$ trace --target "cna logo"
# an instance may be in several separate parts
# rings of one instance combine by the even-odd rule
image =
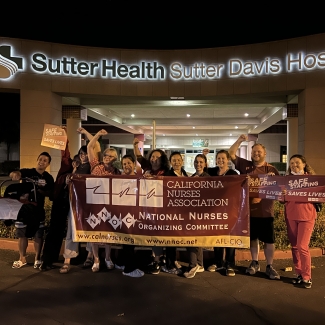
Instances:
[[[137,179],[112,179],[112,192],[110,192],[110,179],[102,178],[86,178],[86,204],[98,204],[128,206],[136,206],[137,202],[137,196],[139,199],[139,206],[150,207],[163,207],[163,180],[157,180],[141,179],[138,190]]]
[[[140,182],[139,204],[139,206],[152,207],[163,207],[163,181],[161,180],[157,180],[141,179]]]
[[[110,192],[109,187],[110,183],[110,179],[100,178],[87,178],[86,181],[86,203],[89,204],[105,204],[109,205],[110,203]]]
[[[135,179],[112,179],[112,204],[114,205],[131,206],[136,206],[136,201],[138,190],[137,184],[137,180]]]
[[[11,46],[3,45],[1,46],[0,47],[0,79],[5,79],[9,78],[14,75],[17,71],[23,68],[23,59],[18,57],[15,57],[11,56]]]

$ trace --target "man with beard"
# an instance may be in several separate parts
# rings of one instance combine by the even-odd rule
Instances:
[[[264,242],[264,252],[267,263],[266,274],[270,279],[280,279],[279,275],[272,265],[274,256],[275,244],[274,227],[273,223],[274,219],[274,200],[256,198],[249,198],[250,208],[250,248],[252,260],[249,266],[246,270],[246,273],[252,275],[261,270],[258,260],[259,250],[259,241]],[[229,153],[232,161],[235,165],[235,168],[242,174],[258,174],[279,175],[279,174],[276,168],[265,161],[266,155],[266,149],[262,144],[256,143],[252,146],[251,157],[251,161],[238,157],[236,153],[241,143],[248,140],[248,136],[243,133],[231,147],[230,146]]]

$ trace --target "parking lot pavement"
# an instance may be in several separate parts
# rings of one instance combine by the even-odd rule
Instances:
[[[261,262],[261,271],[254,276],[245,275],[245,269],[250,261],[244,261],[238,263],[235,277],[226,277],[219,273],[202,272],[197,274],[193,279],[162,273],[155,275],[146,274],[141,278],[130,278],[122,275],[121,271],[101,269],[99,273],[92,273],[90,269],[83,269],[82,264],[73,265],[69,274],[59,274],[59,263],[54,270],[41,272],[33,268],[33,255],[28,256],[29,264],[20,269],[11,269],[12,261],[18,257],[18,252],[0,249],[0,305],[1,311],[0,324],[52,325],[57,324],[73,325],[80,324],[187,324],[263,324],[323,324],[325,319],[325,257],[313,257],[313,288],[307,289],[291,285],[292,272],[284,272],[285,267],[292,266],[291,260],[276,260],[274,265],[281,275],[281,280],[269,280],[264,276],[265,262]],[[137,252],[138,260],[142,259],[142,251]]]

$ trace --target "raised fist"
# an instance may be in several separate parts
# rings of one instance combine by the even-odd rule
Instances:
[[[240,140],[240,142],[248,141],[248,136],[245,134],[243,134],[239,136],[238,140]]]

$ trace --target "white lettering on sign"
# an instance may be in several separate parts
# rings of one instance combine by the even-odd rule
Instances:
[[[224,68],[224,64],[211,65],[207,65],[204,63],[195,63],[189,66],[183,66],[180,62],[176,62],[171,64],[170,69],[171,69],[170,73],[170,77],[177,80],[182,79],[212,79],[221,78],[222,74],[222,69]]]
[[[228,67],[228,73],[230,77],[248,76],[256,76],[263,75],[276,74],[280,73],[282,69],[280,59],[272,59],[266,58],[262,61],[243,61],[239,59],[233,59],[229,60]]]
[[[325,66],[325,50],[316,53],[294,52],[286,53],[284,57],[267,57],[259,59],[243,59],[239,57],[231,57],[221,62],[209,62],[195,61],[185,64],[180,61],[171,62],[167,68],[156,60],[149,61],[145,60],[130,63],[120,62],[113,58],[100,58],[95,62],[64,56],[52,58],[41,52],[36,52],[32,53],[28,61],[22,57],[15,55],[14,57],[10,56],[10,51],[14,52],[14,46],[0,45],[9,53],[6,59],[14,62],[18,67],[15,74],[21,70],[31,69],[35,74],[44,74],[83,77],[94,77],[104,79],[111,79],[132,80],[137,81],[142,80],[155,81],[167,79],[177,81],[181,80],[185,81],[202,80],[218,80],[226,78],[270,76],[282,73],[283,71],[287,73],[309,71],[316,69],[324,70]],[[8,72],[2,79],[9,80],[7,76]]]
[[[293,54],[289,53],[287,56],[287,72],[298,71],[308,70],[312,70],[316,68],[324,69],[325,65],[325,52],[323,52],[316,54],[305,54],[302,52],[297,53],[299,54]]]

